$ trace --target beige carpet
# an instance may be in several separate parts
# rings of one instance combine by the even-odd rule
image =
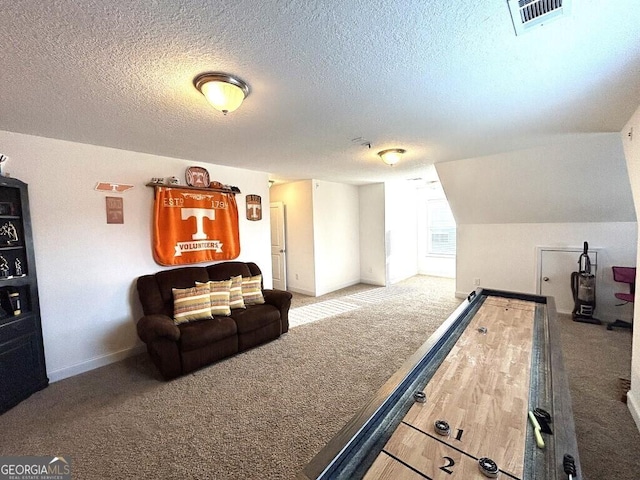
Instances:
[[[622,329],[607,331],[605,326],[573,322],[568,314],[559,316],[565,366],[568,373],[582,467],[585,480],[640,480],[640,434],[626,404],[621,401],[620,378],[630,379],[632,339],[632,332]]]
[[[71,459],[75,479],[292,479],[305,465],[440,324],[457,305],[452,280],[416,276],[395,288],[378,290],[361,285],[318,298],[294,295],[294,309],[339,299],[355,307],[337,315],[296,326],[283,338],[171,382],[161,382],[145,354],[53,384],[0,417],[0,455],[60,455]],[[563,342],[569,345],[566,355],[573,395],[579,398],[574,405],[585,479],[637,480],[640,437],[624,404],[619,401],[614,384],[619,376],[628,376],[630,361],[630,332],[608,332],[602,327],[578,324],[566,319],[562,321]]]

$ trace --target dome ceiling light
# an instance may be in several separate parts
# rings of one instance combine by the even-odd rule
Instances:
[[[392,166],[399,162],[403,154],[406,153],[406,150],[398,148],[394,148],[392,149],[388,149],[378,152],[378,154],[381,158],[384,163],[390,166]]]
[[[211,72],[198,75],[193,81],[195,88],[202,93],[211,105],[225,115],[229,112],[232,112],[239,108],[243,101],[249,94],[249,87],[245,82],[238,78],[228,74],[220,72]]]

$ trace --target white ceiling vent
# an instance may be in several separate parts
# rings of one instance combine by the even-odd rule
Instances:
[[[510,10],[516,35],[520,35],[536,27],[542,26],[548,22],[569,14],[571,6],[571,0],[508,0]]]

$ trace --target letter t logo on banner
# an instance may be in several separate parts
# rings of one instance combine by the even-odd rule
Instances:
[[[192,240],[203,240],[209,238],[204,231],[204,222],[203,220],[205,217],[212,221],[215,220],[215,209],[189,208],[181,208],[181,216],[182,220],[186,220],[192,217],[196,217],[196,233],[192,235]]]

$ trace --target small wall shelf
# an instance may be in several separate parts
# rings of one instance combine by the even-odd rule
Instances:
[[[220,189],[218,188],[200,187],[196,187],[184,185],[158,184],[151,183],[151,182],[146,184],[147,187],[162,188],[170,188],[192,190],[198,191],[215,192],[226,193],[235,195],[237,194],[241,194],[240,190],[235,191],[230,189],[224,188]]]

